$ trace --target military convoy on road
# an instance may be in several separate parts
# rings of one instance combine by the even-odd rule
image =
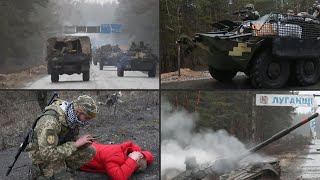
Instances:
[[[92,57],[90,37],[86,36],[65,36],[63,37],[52,37],[47,40],[47,55],[46,59],[48,72],[51,76],[51,82],[59,82],[59,75],[66,74],[70,75],[75,73],[79,74],[83,73],[83,81],[89,81],[90,77],[90,65],[92,61],[95,66],[99,61],[99,69],[102,70],[104,66],[113,66],[117,67],[117,74],[120,78],[124,76],[124,71],[147,71],[149,77],[156,77],[157,56],[153,54],[151,49],[148,44],[146,46],[141,40],[140,46],[136,46],[134,42],[132,42],[130,49],[123,53],[117,44],[113,46],[110,44],[105,45],[95,50]]]
[[[86,36],[66,36],[62,37],[52,37],[47,40],[47,55],[46,59],[47,63],[48,74],[51,74],[51,82],[59,82],[59,75],[66,74],[70,75],[75,73],[79,74],[83,73],[83,81],[89,81],[90,77],[90,65],[92,61],[92,57],[90,37]]]
[[[149,44],[143,45],[145,44],[141,41],[138,47],[133,41],[130,48],[119,61],[119,62],[117,66],[117,74],[120,78],[124,76],[124,71],[147,71],[149,77],[155,77],[156,75],[156,68],[158,60],[155,54],[152,53],[152,49],[149,46]]]
[[[100,48],[96,49],[94,58],[93,59],[94,65],[97,65],[98,61],[99,63],[99,69],[102,70],[104,66],[117,66],[118,63],[122,56],[122,51],[119,47],[118,45],[113,46],[110,44],[106,44],[108,45],[101,46]]]
[[[235,77],[238,72],[244,72],[249,78],[254,88],[281,88],[286,86],[290,81],[301,86],[305,86],[312,85],[318,82],[320,75],[320,40],[320,21],[311,17],[297,16],[288,14],[270,13],[256,20],[249,20],[240,22],[235,22],[227,20],[221,21],[213,24],[214,31],[205,33],[195,33],[193,38],[182,36],[179,40],[180,44],[186,47],[187,50],[200,50],[207,62],[209,71],[212,77],[217,80],[223,82],[231,81]]]

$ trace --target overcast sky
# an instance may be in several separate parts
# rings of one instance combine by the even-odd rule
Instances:
[[[299,93],[299,95],[305,94],[308,95],[320,95],[320,92],[320,91],[298,91]],[[295,110],[297,110],[297,112],[302,113],[307,113],[311,111],[311,108],[307,107],[299,107]],[[320,96],[319,97],[315,97],[315,100],[318,105],[320,105]],[[320,112],[320,108],[318,108],[317,112]]]
[[[98,2],[103,4],[104,3],[112,3],[113,2],[118,3],[118,0],[85,0],[88,2]],[[75,0],[73,1],[77,1],[79,0]]]

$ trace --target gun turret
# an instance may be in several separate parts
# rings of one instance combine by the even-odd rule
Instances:
[[[238,162],[246,157],[251,154],[263,148],[273,142],[279,139],[288,134],[294,130],[310,121],[315,118],[320,114],[316,113],[311,116],[292,126],[274,135],[270,138],[252,148],[246,152],[242,154],[235,157],[219,159],[212,163],[203,164],[196,168],[182,172],[177,176],[173,178],[173,180],[192,179],[203,179],[208,176],[215,177],[210,179],[219,179],[219,176],[226,173],[230,172],[236,168],[237,166],[237,162]]]

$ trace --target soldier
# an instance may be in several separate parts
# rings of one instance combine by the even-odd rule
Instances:
[[[136,46],[135,42],[132,42],[131,47],[130,45],[130,50],[135,50],[137,48],[137,44]]]
[[[246,4],[244,7],[245,10],[243,14],[241,14],[241,19],[244,21],[252,20],[256,20],[260,18],[260,16],[257,10],[256,12],[253,4]]]
[[[73,170],[80,168],[84,164],[92,159],[95,155],[96,151],[91,145],[92,141],[94,137],[90,135],[85,135],[78,138],[76,137],[79,133],[79,127],[86,124],[91,120],[96,117],[97,111],[97,107],[95,101],[90,97],[86,95],[83,95],[78,97],[76,101],[70,102],[64,101],[60,99],[55,100],[51,105],[46,107],[44,114],[36,123],[33,134],[26,150],[32,162],[31,173],[32,171],[33,176],[38,176],[38,180],[45,179],[73,179],[70,173],[68,173],[66,167],[68,167]]]
[[[142,41],[140,41],[140,48],[143,49],[144,49],[144,42]]]
[[[294,15],[294,11],[290,9],[287,10],[287,15],[289,16],[293,16]]]
[[[318,5],[317,4],[316,9],[312,15],[313,18],[319,18],[320,16],[320,5]]]

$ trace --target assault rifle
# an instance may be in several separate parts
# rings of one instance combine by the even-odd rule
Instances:
[[[22,151],[23,152],[27,146],[29,142],[29,137],[30,139],[32,132],[33,134],[33,129],[35,128],[36,124],[37,123],[33,123],[32,128],[29,130],[27,135],[24,139],[23,143],[21,144],[19,149],[18,150],[17,155],[16,153],[15,158],[11,166],[9,166],[7,172],[6,171],[6,175],[7,177],[10,173],[15,163],[19,157]],[[50,100],[47,106],[51,105],[54,102],[55,98],[55,97],[59,97],[59,96],[55,91],[54,94]],[[38,117],[36,121],[39,119]]]

